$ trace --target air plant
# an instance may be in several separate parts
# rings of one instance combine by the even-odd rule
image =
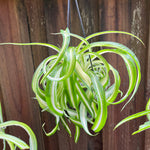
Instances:
[[[149,99],[146,106],[146,110],[144,111],[139,112],[135,114],[129,116],[121,121],[116,125],[114,129],[118,128],[119,126],[131,120],[141,117],[146,115],[148,120],[148,122],[147,120],[144,124],[140,125],[138,130],[132,133],[132,135],[139,133],[150,128],[150,97]]]
[[[107,119],[107,109],[109,105],[119,104],[123,102],[130,96],[129,101],[125,104],[129,103],[135,94],[139,86],[141,78],[140,64],[135,54],[127,47],[121,44],[116,42],[104,41],[94,42],[90,43],[89,40],[97,36],[114,33],[126,34],[132,36],[136,38],[142,42],[139,38],[130,33],[126,32],[118,31],[111,31],[99,32],[91,35],[84,38],[78,35],[71,33],[68,28],[65,30],[61,30],[59,34],[61,34],[63,38],[62,48],[50,44],[40,43],[4,43],[2,44],[25,45],[40,45],[45,46],[51,48],[57,52],[57,54],[50,56],[42,61],[36,70],[33,77],[32,84],[32,88],[35,94],[37,100],[42,110],[48,112],[53,115],[56,119],[56,125],[52,131],[48,133],[45,132],[47,136],[53,135],[59,128],[59,123],[62,123],[71,137],[71,131],[68,124],[71,121],[75,126],[75,142],[77,142],[79,138],[80,133],[80,129],[83,128],[87,134],[92,136],[97,135],[97,133],[101,131],[105,124]],[[102,55],[106,53],[114,53],[119,55],[124,60],[129,78],[129,86],[127,91],[123,96],[120,90],[120,85],[121,81],[119,73]],[[82,41],[75,47],[70,47],[70,37],[72,36]],[[112,72],[114,79],[114,83],[112,83],[109,72]],[[96,52],[92,51],[94,47],[103,48]],[[122,97],[117,101],[115,101],[119,93]],[[87,128],[90,123],[91,125],[91,129]]]
[[[16,150],[17,147],[21,149],[24,149],[37,150],[37,142],[36,137],[34,133],[29,126],[24,123],[17,121],[9,121],[3,122],[2,110],[1,105],[0,103],[0,139],[4,140],[3,141],[3,150],[7,149],[6,148],[6,142],[7,142],[11,150]],[[27,144],[22,140],[21,139],[6,133],[5,134],[5,129],[10,126],[17,126],[21,127],[28,133],[29,137],[30,146]]]

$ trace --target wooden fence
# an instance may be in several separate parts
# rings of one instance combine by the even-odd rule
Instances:
[[[114,126],[121,120],[131,114],[144,110],[146,102],[150,96],[150,51],[149,30],[150,0],[78,0],[86,33],[88,35],[94,32],[109,30],[118,30],[130,32],[140,37],[146,45],[146,48],[140,44],[137,40],[129,36],[112,34],[97,39],[102,40],[108,40],[120,42],[130,47],[135,53],[139,59],[142,70],[142,80],[138,91],[132,103],[131,103],[121,112],[123,104],[111,106],[109,107],[108,118],[107,122],[102,132],[94,138],[87,135],[82,131],[79,141],[76,145],[73,138],[68,136],[61,125],[61,130],[51,137],[46,137],[43,132],[41,127],[44,122],[46,122],[46,131],[49,131],[55,124],[54,118],[46,112],[41,113],[40,109],[36,100],[33,100],[34,95],[31,88],[31,80],[35,69],[44,58],[54,53],[55,52],[50,49],[38,46],[0,46],[0,99],[3,108],[4,120],[17,120],[28,124],[32,128],[36,135],[38,140],[38,150],[150,150],[150,131],[148,130],[139,134],[132,136],[131,133],[139,128],[137,127],[144,122],[145,118],[140,118],[125,124],[113,131]],[[59,32],[60,29],[65,29],[67,20],[67,0],[0,0],[0,42],[46,42],[61,46],[61,37],[52,35],[51,33]],[[126,91],[128,84],[128,78],[126,75],[126,70],[123,62],[117,55],[107,55],[106,58],[111,61],[113,66],[120,70],[122,89]],[[71,0],[71,32],[82,35],[80,24],[74,1],[75,0]],[[11,127],[6,131],[21,138],[28,142],[28,137],[21,128]],[[75,45],[78,41],[74,41],[71,42]],[[71,131],[74,131],[73,126]]]

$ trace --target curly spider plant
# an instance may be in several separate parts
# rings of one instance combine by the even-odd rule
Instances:
[[[7,142],[11,150],[16,150],[17,147],[21,149],[24,149],[37,150],[37,142],[36,137],[34,133],[29,126],[24,123],[16,121],[9,121],[3,122],[2,110],[1,105],[0,103],[0,139],[4,140],[3,141],[3,150],[7,149],[6,148],[6,142]],[[30,146],[25,143],[25,142],[18,138],[9,134],[5,133],[5,128],[10,126],[17,126],[21,127],[28,133],[30,141]]]
[[[88,135],[96,135],[104,126],[107,119],[107,107],[112,104],[118,104],[125,101],[130,95],[129,101],[126,104],[131,101],[137,90],[141,79],[140,64],[137,58],[133,52],[127,47],[121,44],[116,42],[102,41],[90,43],[87,41],[99,35],[114,33],[118,33],[125,34],[133,36],[142,42],[139,38],[129,33],[120,31],[110,31],[100,32],[96,33],[84,38],[75,34],[70,33],[68,28],[65,30],[61,30],[60,34],[62,35],[63,39],[62,48],[50,44],[40,43],[4,43],[2,44],[25,45],[40,45],[48,47],[54,49],[58,54],[50,56],[41,62],[34,74],[32,82],[32,88],[36,96],[38,102],[43,111],[46,111],[53,115],[56,119],[56,126],[51,132],[47,133],[45,132],[47,136],[54,134],[59,128],[59,123],[62,123],[71,137],[71,131],[68,124],[67,120],[71,121],[75,126],[75,142],[79,140],[80,130],[82,127]],[[127,92],[116,102],[115,100],[120,92],[120,83],[121,81],[119,73],[112,65],[108,63],[106,59],[102,55],[106,53],[113,53],[117,54],[121,56],[125,63],[127,70],[129,78],[129,86]],[[74,47],[70,47],[70,38],[71,36],[81,40],[78,46]],[[114,83],[110,84],[112,80],[109,75],[109,72],[112,72],[114,79]],[[96,52],[92,50],[96,47],[102,47],[103,49]],[[88,124],[91,124],[91,128],[89,131]],[[95,134],[90,133],[94,131]]]

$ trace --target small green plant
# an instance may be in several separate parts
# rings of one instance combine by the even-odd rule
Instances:
[[[52,114],[56,119],[56,126],[51,132],[47,133],[45,132],[47,136],[53,135],[59,128],[59,123],[62,123],[71,137],[71,131],[68,124],[67,120],[72,122],[75,126],[76,131],[75,134],[75,142],[79,140],[80,130],[82,127],[88,135],[96,135],[104,126],[107,119],[107,107],[112,104],[119,104],[124,101],[130,96],[129,100],[126,104],[130,102],[137,90],[141,79],[140,64],[137,58],[133,52],[127,47],[119,43],[106,41],[94,42],[90,43],[89,40],[97,36],[105,34],[118,33],[130,35],[136,38],[142,42],[139,38],[129,33],[120,31],[111,31],[99,32],[91,35],[85,38],[75,34],[70,33],[68,28],[65,30],[61,30],[60,34],[62,35],[63,39],[62,48],[50,44],[40,43],[4,43],[0,45],[6,44],[21,45],[40,45],[48,47],[54,49],[58,54],[50,56],[41,62],[34,74],[32,82],[32,88],[36,96],[38,102],[43,111],[46,111]],[[129,86],[127,91],[124,95],[120,90],[120,85],[121,81],[119,73],[112,65],[108,63],[106,59],[102,55],[106,53],[113,53],[117,54],[121,56],[125,63],[127,70],[129,78]],[[81,40],[78,46],[74,47],[70,47],[70,38],[71,36]],[[114,83],[111,82],[110,73],[111,71],[114,77]],[[96,52],[92,51],[94,47],[103,48]],[[119,101],[115,101],[119,93],[122,96]],[[92,125],[92,126],[90,131],[88,127],[88,123]],[[92,130],[95,134],[91,133]]]
[[[29,126],[28,126],[24,123],[16,121],[9,121],[3,122],[2,110],[1,105],[0,103],[0,139],[4,140],[3,141],[3,150],[7,149],[6,148],[6,142],[7,142],[11,150],[16,150],[17,147],[21,149],[24,149],[37,150],[37,142],[36,137],[34,133]],[[10,126],[17,126],[21,127],[28,133],[30,141],[30,146],[28,145],[22,140],[16,137],[9,134],[5,133],[5,128]]]
[[[129,116],[121,121],[116,125],[114,129],[118,128],[119,126],[131,120],[141,117],[145,115],[147,115],[148,122],[147,120],[144,124],[140,125],[138,130],[132,133],[132,135],[139,133],[145,130],[150,128],[150,99],[149,99],[146,106],[146,110],[135,114]]]

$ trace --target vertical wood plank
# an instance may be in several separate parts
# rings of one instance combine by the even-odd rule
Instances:
[[[54,44],[59,47],[61,47],[62,43],[62,38],[60,34],[60,36],[58,35],[53,35],[50,33],[59,33],[61,29],[65,30],[67,26],[67,0],[57,0],[53,1],[45,0],[45,9],[46,25],[47,39],[48,43]],[[51,55],[56,53],[55,51],[51,50],[49,50],[49,54]]]
[[[60,35],[53,35],[50,33],[57,33],[61,30],[59,29],[65,29],[66,27],[66,22],[67,4],[67,0],[57,0],[53,1],[45,0],[44,3],[44,10],[46,21],[46,33],[47,42],[55,45],[59,47],[61,47],[62,43],[62,39]],[[46,142],[45,144],[45,148],[47,149],[60,150],[64,148],[65,149],[71,149],[70,146],[70,139],[68,135],[64,133],[66,132],[64,128],[61,125],[60,127],[60,131],[57,131],[55,134],[50,137],[45,137]],[[47,118],[45,118],[46,126],[46,131],[48,131],[52,129],[55,125],[55,118],[50,115],[51,114],[46,113]],[[56,52],[51,49],[47,52],[49,52],[49,55],[56,54]]]
[[[26,13],[28,21],[28,26],[30,38],[30,42],[38,42],[45,43],[47,42],[46,33],[46,24],[44,10],[44,1],[42,0],[35,0],[29,1],[31,0],[27,0],[21,3],[25,4],[24,5],[24,9],[26,9]],[[36,46],[32,46],[32,51],[34,64],[35,68],[36,68],[41,61],[48,56],[48,49],[46,47]]]
[[[102,31],[109,30],[117,30],[116,21],[116,1],[114,0],[110,1],[105,0],[107,1],[100,1],[100,6],[99,6],[101,10],[101,16],[100,20],[101,24],[100,28]],[[110,106],[108,109],[108,118],[105,126],[103,130],[103,149],[106,150],[117,150],[117,144],[115,143],[116,141],[117,136],[115,135],[114,134],[113,129],[116,122],[115,119],[115,115],[116,117],[117,112],[116,112],[118,108],[115,107],[117,106]],[[112,55],[108,54],[110,55],[106,55],[107,60],[114,66],[116,67],[118,58],[117,55]],[[114,41],[118,40],[117,39],[116,34],[111,34],[104,37],[103,36],[103,40]],[[122,146],[122,143],[121,144]]]
[[[36,135],[38,140],[38,149],[44,149],[41,126],[41,121],[39,112],[39,108],[36,102],[32,98],[33,94],[31,88],[31,83],[33,72],[33,66],[32,55],[30,47],[6,46],[1,46],[0,51],[0,80],[3,97],[3,102],[7,120],[16,120],[24,122],[28,124],[32,128]],[[26,14],[24,14],[24,10],[21,10],[21,12],[17,12],[23,7],[19,1],[12,0],[0,1],[0,2],[0,11],[2,15],[0,17],[0,27],[1,31],[0,42],[29,42],[28,28],[28,24]],[[9,130],[11,134],[15,135],[23,139],[28,142],[28,137],[23,130],[19,128],[14,127]]]
[[[131,46],[133,50],[137,56],[140,62],[141,66],[142,77],[139,89],[136,95],[135,96],[135,101],[134,105],[135,109],[135,112],[137,112],[141,111],[145,109],[146,99],[145,95],[146,79],[146,67],[147,61],[146,63],[147,58],[148,44],[148,22],[148,9],[147,0],[135,0],[137,1],[133,1],[131,5],[131,12],[132,16],[131,21],[131,33],[132,33],[140,37],[144,42],[146,46],[146,48],[145,48],[140,44],[139,46],[139,42],[135,40],[131,39]],[[145,136],[144,131],[143,133],[132,136],[131,137],[130,147],[134,148],[133,149],[137,148],[142,149],[144,149],[145,145],[144,144],[144,138]],[[139,124],[141,125],[145,120],[144,116],[142,119],[142,117],[138,119],[133,121],[133,123],[131,122],[130,126],[131,132],[136,129],[138,129]],[[135,144],[138,143],[137,145]]]
[[[113,106],[109,106],[108,118],[107,123],[104,129],[103,138],[104,150],[109,150],[109,149],[113,150],[136,149],[144,149],[144,132],[139,135],[131,136],[131,133],[137,129],[142,122],[143,118],[138,119],[123,125],[114,132],[113,131],[114,126],[121,120],[129,115],[144,109],[144,103],[145,105],[144,98],[144,80],[142,79],[138,92],[135,97],[134,96],[135,101],[131,103],[121,112],[120,111],[123,105]],[[111,1],[100,1],[100,8],[102,9],[102,13],[101,18],[104,19],[101,25],[103,30],[121,30],[125,31],[130,32],[138,36],[146,43],[147,36],[146,27],[147,26],[146,1],[130,1],[126,0],[118,1],[113,0]],[[146,60],[145,62],[146,54],[146,50],[137,40],[127,36],[121,35],[110,35],[104,38],[108,40],[120,42],[130,47],[136,54],[141,64],[142,70],[142,77],[145,78],[145,68]],[[106,57],[109,61],[113,61],[113,65],[120,71],[121,79],[122,77],[121,84],[122,82],[121,89],[124,91],[126,91],[128,84],[128,77],[125,75],[126,73],[124,64],[121,59],[117,56],[107,56]],[[138,30],[137,28],[138,25]]]
[[[33,42],[40,42],[47,43],[47,35],[49,35],[49,33],[47,33],[46,24],[47,16],[45,12],[45,4],[43,0],[32,0],[34,1],[26,0],[28,1],[24,1],[27,13],[29,23],[30,37],[30,41]],[[35,68],[37,68],[38,64],[45,58],[49,55],[49,49],[48,49],[44,47],[36,46],[32,46],[32,50],[34,65]],[[56,135],[52,137],[47,137],[43,132],[44,139],[44,143],[45,149],[58,149],[58,140],[57,135]],[[42,120],[41,120],[43,125],[44,122],[46,124],[45,129],[48,133],[55,125],[55,120],[54,118],[50,116],[50,114],[43,112],[45,113],[41,113]]]
[[[150,10],[148,9],[149,11],[147,12],[149,15],[149,39],[148,46],[147,61],[147,68],[146,72],[147,76],[146,87],[146,98],[147,102],[150,97],[150,11]],[[145,150],[149,150],[150,148],[150,130],[148,130],[150,129],[146,130],[145,135]],[[150,8],[150,1],[147,2],[148,7],[149,9]]]

